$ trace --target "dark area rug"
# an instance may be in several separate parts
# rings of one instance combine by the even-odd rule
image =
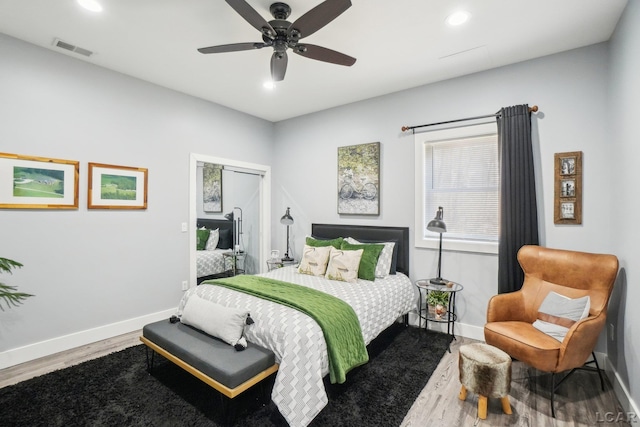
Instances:
[[[90,361],[0,389],[0,426],[222,426],[226,423],[220,412],[222,397],[217,392],[168,361],[157,356],[153,376],[146,371],[145,346],[139,345]],[[448,347],[450,339],[447,335],[404,326],[399,324],[386,331],[369,346],[370,362],[350,372],[344,385],[332,385],[325,381],[330,402],[313,421],[311,426],[398,426],[425,385]],[[258,386],[234,399],[237,409],[234,425],[246,427],[287,426],[273,402],[262,404]],[[271,387],[273,376],[265,384]]]

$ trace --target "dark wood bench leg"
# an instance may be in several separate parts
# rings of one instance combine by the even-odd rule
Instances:
[[[154,361],[155,351],[150,349],[150,348],[145,346],[146,361],[147,369],[148,373],[152,373],[154,364]],[[149,356],[149,352],[151,352],[151,356]]]
[[[276,374],[272,374],[272,375],[266,378],[258,384],[259,389],[259,393],[260,403],[264,405],[268,405],[271,400],[271,394],[273,383],[273,376]]]
[[[220,398],[221,404],[221,409],[222,421],[225,426],[234,426],[237,414],[237,405],[234,399],[229,398],[222,394],[218,394]]]
[[[268,402],[267,393],[267,388],[265,385],[266,381],[267,383],[268,378],[259,383],[258,385],[259,389],[259,400],[261,404],[265,404],[265,406]]]

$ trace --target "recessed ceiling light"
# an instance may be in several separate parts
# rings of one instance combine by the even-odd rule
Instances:
[[[447,24],[451,25],[452,26],[456,26],[461,25],[468,21],[471,16],[469,12],[465,11],[457,11],[448,16],[446,19]]]
[[[267,81],[263,83],[263,87],[268,90],[272,90],[275,89],[275,82],[271,81]]]
[[[77,0],[78,4],[84,8],[90,11],[95,12],[101,12],[103,9],[101,5],[98,1],[94,0]]]

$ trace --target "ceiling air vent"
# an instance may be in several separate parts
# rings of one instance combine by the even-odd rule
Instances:
[[[87,57],[92,56],[93,52],[89,50],[73,45],[56,38],[54,41],[53,45],[56,47],[60,48],[76,53],[80,54]]]

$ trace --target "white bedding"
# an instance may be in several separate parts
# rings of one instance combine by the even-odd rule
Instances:
[[[232,268],[230,266],[225,265],[225,259],[222,254],[226,252],[231,252],[231,249],[217,249],[213,250],[200,250],[196,251],[196,255],[197,277],[202,277],[221,273]]]
[[[322,331],[316,322],[306,315],[294,309],[249,295],[217,286],[203,284],[191,289],[185,293],[177,310],[180,316],[188,297],[195,293],[204,298],[226,306],[248,309],[255,323],[246,329],[247,340],[275,351],[276,361],[280,364],[271,397],[290,426],[307,426],[328,402],[322,378],[329,372],[326,347]],[[373,282],[358,279],[355,283],[328,280],[321,277],[298,274],[295,266],[277,269],[262,275],[268,277],[317,289],[342,299],[351,305],[359,319],[365,343],[369,343],[399,317],[413,309],[415,305],[414,290],[409,278],[401,272]]]

